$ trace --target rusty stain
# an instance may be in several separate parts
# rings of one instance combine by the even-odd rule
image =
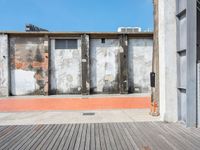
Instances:
[[[12,38],[10,39],[11,51],[11,69],[14,70],[18,70],[31,71],[35,72],[34,78],[36,79],[36,83],[38,86],[38,88],[31,92],[41,95],[49,93],[48,92],[48,54],[45,50],[43,44],[44,46],[44,41],[40,38],[26,38],[20,37],[22,38],[16,37],[18,38]],[[17,79],[17,77],[13,77],[16,75],[14,74],[10,76],[14,79]],[[26,88],[24,88],[24,91],[26,91]]]

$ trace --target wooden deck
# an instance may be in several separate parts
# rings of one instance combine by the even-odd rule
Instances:
[[[200,150],[200,129],[189,129],[185,128],[180,125],[176,124],[168,124],[160,122],[136,122],[134,123],[119,123],[85,124],[45,125],[33,125],[29,126],[25,125],[17,126],[0,126],[0,149],[4,150],[9,149],[22,149],[20,150],[29,149],[33,150],[37,149],[70,150],[90,150],[128,150],[132,150],[136,149],[143,150],[170,150],[174,149],[187,150]]]

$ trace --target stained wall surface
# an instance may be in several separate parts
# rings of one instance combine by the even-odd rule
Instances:
[[[78,48],[76,49],[55,49],[55,40],[51,40],[51,87],[51,93],[54,94],[81,94],[81,86],[82,82],[81,73],[81,41],[80,39],[76,42],[78,42]]]
[[[8,36],[6,35],[0,35],[0,97],[3,96],[8,96]]]
[[[90,65],[91,71],[90,69],[91,77],[91,92],[94,93],[119,93],[119,55],[121,47],[118,39],[106,39],[103,41],[101,41],[105,39],[92,39],[90,41]]]
[[[150,93],[151,89],[150,88],[150,73],[152,70],[152,57],[153,45],[153,41],[150,39],[129,39],[128,50],[128,78],[129,92],[134,93]]]
[[[0,35],[0,59],[1,63],[0,70],[0,87],[1,91],[0,96],[6,96],[11,95],[15,96],[26,95],[41,95],[72,94],[84,94],[83,89],[85,82],[88,89],[88,94],[117,94],[121,93],[120,88],[123,80],[128,81],[129,93],[150,93],[150,82],[149,75],[151,71],[152,59],[153,41],[151,37],[128,38],[127,43],[127,48],[122,46],[120,39],[121,36],[112,36],[107,38],[107,36],[96,37],[88,35],[85,41],[83,40],[82,35],[68,37],[66,36],[61,37],[53,36],[53,37],[45,35],[41,36],[37,35],[21,34],[23,35],[10,35],[8,39],[6,35]],[[77,40],[77,48],[70,48],[70,44],[68,48],[56,48],[55,40],[64,39],[69,41],[75,39]],[[124,73],[123,71],[128,69],[128,73],[125,79],[119,76]],[[122,59],[126,59],[126,64],[123,65],[129,68],[122,69]],[[128,57],[121,56],[125,50]],[[83,65],[87,62],[86,66]]]
[[[44,95],[48,93],[48,51],[47,47],[48,44],[44,37],[13,37],[11,38],[10,39],[10,63],[11,91],[10,95]]]

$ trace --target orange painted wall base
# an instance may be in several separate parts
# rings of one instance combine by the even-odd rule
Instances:
[[[40,111],[61,110],[96,110],[115,109],[131,109],[135,108],[139,109],[150,108],[150,97],[109,97],[99,98],[94,97],[96,98],[14,98],[0,99],[0,112],[9,112],[30,111]]]

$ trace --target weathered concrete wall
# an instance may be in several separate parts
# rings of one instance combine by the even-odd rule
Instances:
[[[119,54],[121,49],[120,44],[118,39],[105,39],[105,43],[102,43],[101,39],[91,39],[90,42],[90,53],[91,77],[91,93],[119,93]]]
[[[56,49],[55,51],[55,40],[51,40],[51,93],[54,94],[81,94],[82,79],[81,66],[81,41],[79,38],[78,43],[78,49]]]
[[[47,94],[48,92],[48,41],[46,38],[40,37],[11,37],[10,40],[10,59],[11,71],[10,69],[11,75],[11,95],[40,95]]]
[[[43,36],[17,35],[12,35],[9,40],[10,46],[10,57],[9,61],[10,65],[10,95],[32,95],[55,94],[78,94],[107,93],[111,94],[118,93],[128,93],[128,87],[130,92],[145,93],[150,92],[150,87],[149,74],[151,71],[152,43],[152,39],[146,38],[135,38],[131,37],[129,41],[128,35],[119,35],[107,38],[97,37],[91,37],[83,33],[82,35],[69,37],[63,37],[60,39],[78,39],[78,45],[76,49],[63,48],[59,49],[55,49],[55,44],[56,36],[49,37],[44,35]],[[3,63],[4,68],[8,69],[8,64]],[[6,52],[6,48],[2,47],[3,51]],[[123,87],[123,92],[119,89]],[[51,50],[47,51],[49,47]]]
[[[8,36],[6,35],[0,35],[0,97],[3,96],[8,96]]]
[[[178,109],[177,92],[177,47],[176,32],[177,34],[176,25],[176,1],[174,0],[169,0],[165,1],[165,0],[161,1],[161,0],[158,3],[159,8],[158,10],[159,18],[159,22],[158,26],[159,30],[159,62],[159,76],[160,82],[159,80],[160,94],[160,113],[162,120],[168,121],[171,122],[176,122],[178,119]]]
[[[129,87],[129,92],[134,93],[150,93],[151,90],[150,85],[150,73],[152,70],[152,58],[153,44],[153,40],[151,39],[130,39],[128,43],[129,43],[128,46],[128,70],[129,76],[128,74],[129,83],[128,81]]]

